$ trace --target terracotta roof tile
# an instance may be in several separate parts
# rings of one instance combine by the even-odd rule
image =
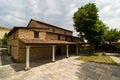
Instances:
[[[26,44],[77,44],[74,42],[63,41],[57,40],[46,40],[36,39],[32,39],[20,38],[19,40]]]

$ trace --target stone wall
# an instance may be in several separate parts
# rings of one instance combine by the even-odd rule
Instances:
[[[49,57],[50,59],[52,56],[52,46],[50,45],[31,45],[30,50],[30,61],[36,60],[44,58],[48,57],[47,58]],[[23,47],[19,47],[19,56],[18,61],[21,62],[25,62],[26,56],[26,47],[25,46]],[[23,43],[23,45],[24,45],[24,44]]]
[[[49,31],[48,32],[58,33],[67,35],[71,35],[72,37],[72,32],[67,30],[55,27],[49,25],[41,24],[43,23],[38,23],[34,21],[33,20],[29,26],[30,27],[34,28],[32,27],[37,28],[49,28]]]
[[[60,40],[65,41],[65,36],[60,36]]]
[[[34,37],[34,32],[30,30],[26,29],[19,29],[18,32],[18,37],[20,38],[24,38],[33,39]]]
[[[15,62],[18,58],[19,47],[18,34],[18,30],[15,31],[15,32],[11,34],[8,38],[8,55],[11,55],[12,58]]]
[[[58,35],[54,34],[47,33],[46,35],[46,39],[49,40],[58,40]]]
[[[32,61],[46,58],[51,58],[52,60],[52,45],[29,45],[31,46],[30,49],[30,61]],[[17,56],[19,56],[17,60],[17,62],[25,62],[26,56],[26,50],[25,43],[24,45],[21,41],[19,44],[20,44],[19,51],[19,55]],[[57,47],[61,47],[61,50],[60,48],[61,51],[60,50],[61,54],[62,56],[63,54],[66,58],[66,45],[56,45],[56,46],[55,50],[56,50]],[[72,55],[70,54],[75,53],[76,48],[75,45],[69,45],[69,54]],[[56,53],[56,58],[59,56],[59,54],[58,56],[56,51],[55,51]]]
[[[73,42],[80,42],[80,39],[78,38],[73,38]]]

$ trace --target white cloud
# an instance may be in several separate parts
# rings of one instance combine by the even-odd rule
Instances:
[[[40,9],[39,5],[38,0],[30,0],[29,8],[31,9],[31,12],[28,12],[32,14],[32,17],[38,17],[38,14],[42,12]]]
[[[31,18],[39,20],[50,23],[51,24],[55,25],[60,26],[67,29],[74,30],[72,17],[73,17],[74,12],[77,11],[78,8],[91,1],[91,2],[95,2],[97,6],[99,9],[99,15],[101,20],[111,28],[119,28],[120,30],[120,16],[120,4],[119,6],[120,0],[67,0],[69,1],[63,0],[0,0],[1,4],[0,2],[0,25],[7,26],[7,27],[11,27],[17,25],[19,26],[20,25],[26,26],[28,22],[30,19]]]
[[[70,12],[68,13],[68,17],[74,16],[73,15],[78,9],[78,7],[73,4],[72,3],[69,7]]]
[[[96,4],[100,11],[99,12],[100,17],[103,22],[108,26],[111,28],[116,28],[120,29],[120,21],[119,23],[120,20],[120,16],[119,18],[120,14],[120,4],[119,6],[120,0],[109,0],[111,1],[105,0],[97,0],[96,3]]]

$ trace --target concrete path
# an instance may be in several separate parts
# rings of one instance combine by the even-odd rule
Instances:
[[[26,64],[17,64],[7,65],[0,67],[0,80],[120,80],[120,66],[116,66],[110,65],[101,64],[89,62],[85,62],[78,60],[73,60],[77,57],[76,56],[72,56],[74,57],[60,59],[53,63],[52,64],[51,60],[40,60],[35,62],[31,62],[30,65],[32,67],[31,70],[25,71],[23,70],[25,66],[24,65]]]
[[[120,54],[116,53],[106,53],[106,55],[111,57],[116,63],[120,65],[120,58],[116,57],[116,56],[120,55]]]
[[[115,56],[110,56],[116,63],[120,65],[120,58],[119,58]]]

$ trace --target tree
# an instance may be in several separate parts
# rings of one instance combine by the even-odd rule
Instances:
[[[99,19],[98,13],[98,9],[94,3],[89,3],[85,5],[79,8],[78,7],[78,11],[74,13],[73,19],[74,23],[74,28],[75,28],[77,32],[79,32],[80,37],[85,39],[88,40],[89,44],[93,47],[94,45],[96,49],[96,46],[103,42],[104,38],[104,35],[107,28],[106,27],[104,23],[100,20]]]
[[[111,30],[107,30],[107,31],[104,38],[105,38],[105,41],[110,43],[118,41],[120,38],[120,31],[119,31],[116,29],[109,29]]]
[[[2,43],[3,47],[7,47],[7,33],[5,33],[1,41],[2,41]]]
[[[120,38],[120,31],[119,31],[116,29],[109,29],[111,30],[107,30],[105,36],[104,35],[105,42],[109,43],[109,47],[112,52],[113,48],[112,42],[115,42],[119,40]]]

